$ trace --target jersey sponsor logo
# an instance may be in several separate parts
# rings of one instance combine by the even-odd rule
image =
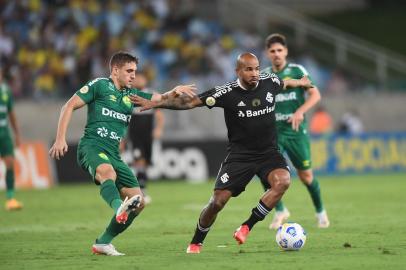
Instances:
[[[220,181],[223,183],[225,183],[229,181],[229,177],[228,173],[224,173],[220,178]]]
[[[292,114],[286,114],[276,113],[275,115],[276,121],[286,121],[294,114],[290,113]]]
[[[296,92],[289,92],[291,93],[278,94],[276,97],[275,101],[277,102],[281,102],[295,100],[297,99]]]
[[[104,153],[102,152],[98,154],[99,157],[105,160],[109,160],[108,156]]]
[[[107,136],[108,134],[108,130],[104,127],[100,127],[102,128],[97,128],[97,134],[101,137],[103,138]]]
[[[247,105],[242,101],[240,101],[237,106],[242,107]]]
[[[102,115],[111,117],[115,119],[121,120],[128,123],[129,121],[130,123],[131,115],[128,115],[111,110],[107,108],[103,107],[102,110]]]
[[[8,119],[0,119],[0,127],[4,127],[8,126]]]
[[[274,98],[273,97],[272,93],[269,93],[268,91],[266,98],[266,100],[270,103],[272,103]]]
[[[82,87],[79,91],[80,93],[84,94],[88,93],[89,89],[90,88],[86,85]]]
[[[268,114],[274,111],[275,107],[275,105],[271,107],[270,106],[266,106],[266,108],[258,110],[246,110],[244,114],[244,112],[240,110],[238,113],[238,117],[248,117],[246,118],[255,117],[262,115]]]
[[[4,105],[0,105],[0,113],[6,113],[7,111],[7,106]]]
[[[252,100],[252,106],[256,107],[260,105],[261,105],[261,103],[260,99],[255,98],[255,99]]]
[[[214,106],[216,102],[215,98],[211,96],[206,99],[206,104],[209,106]]]
[[[101,127],[97,128],[97,133],[100,137],[105,138],[108,136],[108,138],[115,140],[119,142],[121,141],[121,137],[119,137],[115,131],[110,131],[106,128],[104,127]]]

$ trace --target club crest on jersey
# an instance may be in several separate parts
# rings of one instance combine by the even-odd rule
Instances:
[[[80,93],[84,94],[88,93],[89,89],[90,88],[86,85],[82,87],[79,91]]]
[[[210,96],[210,98],[209,96],[206,100],[206,105],[209,106],[214,106],[216,102],[215,98]]]
[[[255,99],[252,100],[252,106],[256,107],[261,105],[261,103],[260,99],[255,98]]]
[[[5,103],[6,102],[8,101],[8,97],[7,93],[3,93],[2,95],[2,99]]]
[[[274,98],[273,99],[273,95],[272,94],[268,92],[266,98],[266,100],[270,103],[272,103]]]
[[[128,96],[124,96],[123,99],[124,104],[128,107],[131,107],[131,102]]]

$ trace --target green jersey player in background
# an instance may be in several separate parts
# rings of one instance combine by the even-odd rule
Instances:
[[[311,197],[316,210],[317,224],[319,228],[327,228],[329,225],[329,221],[326,211],[323,206],[320,191],[320,186],[318,180],[314,177],[311,165],[310,140],[307,130],[307,124],[304,115],[307,112],[318,103],[321,97],[317,87],[307,88],[296,88],[286,89],[281,93],[276,96],[276,107],[275,111],[276,121],[276,126],[278,133],[278,144],[281,152],[286,152],[289,158],[296,169],[299,178],[307,188]],[[282,80],[291,79],[299,79],[304,76],[310,76],[302,65],[287,62],[288,49],[285,36],[279,34],[272,34],[266,38],[266,50],[267,56],[273,65],[263,71],[270,73],[275,72]],[[288,210],[280,200],[275,207],[276,209],[273,220],[270,226],[271,229],[277,229],[290,215]]]
[[[66,133],[73,111],[86,105],[88,106],[87,123],[82,137],[79,143],[77,154],[77,160],[79,165],[90,174],[96,184],[100,186],[100,195],[114,211],[114,215],[106,229],[96,240],[92,248],[93,253],[115,256],[124,255],[116,250],[111,243],[114,238],[128,228],[134,219],[144,208],[143,196],[136,178],[129,167],[121,160],[119,149],[119,143],[124,136],[128,126],[134,106],[129,99],[128,95],[138,95],[150,100],[159,101],[162,97],[183,94],[189,91],[193,94],[194,86],[179,86],[164,95],[145,93],[131,87],[137,67],[138,59],[134,56],[125,52],[118,52],[110,58],[110,77],[94,79],[85,85],[72,96],[62,108],[59,120],[56,139],[49,152],[52,158],[60,159],[67,152]]]
[[[18,210],[22,208],[23,204],[15,199],[15,191],[14,186],[15,182],[14,163],[14,144],[17,148],[20,144],[20,136],[16,118],[13,108],[13,98],[12,93],[6,82],[3,79],[3,70],[0,69],[0,158],[4,161],[6,168],[6,172],[5,176],[6,182],[6,201],[5,208],[7,211]],[[9,122],[13,130],[14,140],[14,143],[10,131]]]

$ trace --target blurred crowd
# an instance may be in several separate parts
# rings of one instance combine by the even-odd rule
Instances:
[[[0,1],[0,66],[5,72],[5,76],[16,98],[34,98],[38,100],[69,96],[90,79],[108,75],[108,60],[112,53],[118,50],[127,50],[140,57],[140,67],[147,76],[153,89],[167,89],[177,83],[196,83],[199,89],[203,91],[215,85],[234,79],[234,68],[236,56],[243,51],[255,52],[264,61],[263,48],[263,37],[250,30],[227,29],[217,20],[195,16],[196,0],[185,1],[177,0],[108,0],[104,1],[90,0],[86,1],[74,0],[20,0],[16,1]],[[325,84],[327,75],[308,59],[303,60],[309,62],[310,73],[316,76],[315,80],[321,82],[321,90]],[[335,87],[342,87],[343,81],[335,80]]]

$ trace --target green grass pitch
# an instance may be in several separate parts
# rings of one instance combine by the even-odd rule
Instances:
[[[331,227],[327,229],[316,228],[313,206],[306,190],[299,181],[294,181],[283,199],[291,212],[291,220],[300,223],[308,233],[307,243],[300,252],[282,252],[275,243],[275,232],[267,230],[271,217],[257,224],[244,245],[238,246],[232,237],[233,231],[249,216],[251,208],[255,206],[262,192],[258,181],[252,181],[240,196],[231,200],[221,213],[206,240],[201,254],[186,254],[185,250],[192,236],[199,213],[208,200],[214,183],[190,184],[183,182],[152,182],[148,188],[153,201],[135,221],[130,228],[113,242],[118,250],[128,255],[121,257],[112,257],[92,255],[90,250],[94,240],[105,227],[112,214],[99,195],[99,187],[89,184],[56,187],[49,190],[19,191],[17,196],[24,201],[25,207],[21,212],[7,212],[2,208],[0,212],[0,269],[178,269],[313,269],[406,269],[406,174],[383,174],[337,177],[320,177],[324,202],[331,220]],[[0,197],[4,202],[4,192]]]

